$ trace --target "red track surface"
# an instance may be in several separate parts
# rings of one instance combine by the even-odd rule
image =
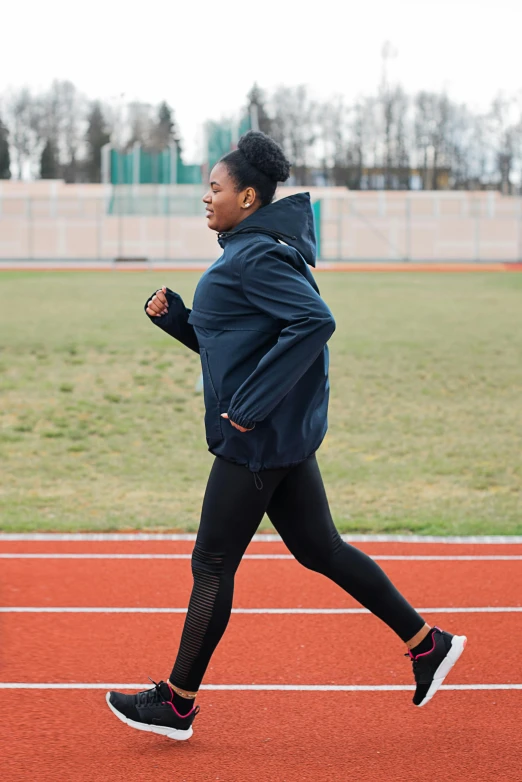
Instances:
[[[401,644],[372,616],[284,615],[234,615],[224,638],[212,660],[206,679],[208,683],[349,684],[412,684],[411,669]],[[0,667],[0,680],[20,682],[147,682],[147,676],[166,678],[170,672],[183,621],[182,615],[28,614],[5,614],[0,621],[3,639]],[[522,683],[520,660],[521,616],[513,614],[425,615],[430,624],[441,624],[450,631],[467,634],[469,641],[465,664],[461,663],[455,683]],[[486,626],[488,637],[485,649],[483,636]]]
[[[50,540],[25,541],[15,540],[1,540],[0,549],[6,553],[113,553],[143,554],[152,553],[168,554],[179,553],[191,553],[194,543],[190,541],[168,540],[89,540],[85,541],[73,540]],[[353,544],[370,555],[441,555],[445,556],[466,555],[515,555],[522,556],[522,545],[512,544],[427,543],[375,542],[365,542]],[[249,546],[247,554],[289,554],[286,546],[281,542],[272,542],[268,540],[258,539]]]
[[[3,604],[13,606],[98,606],[187,607],[192,581],[189,560],[6,560],[1,562],[0,593]],[[518,606],[522,598],[522,561],[441,562],[437,561],[385,561],[379,562],[402,593],[418,607]],[[295,560],[245,560],[239,569],[236,581],[235,604],[242,607],[302,607],[333,608],[358,607],[358,603],[325,577],[304,569]],[[440,578],[442,565],[445,577]],[[150,578],[151,567],[155,578]],[[475,582],[471,591],[468,584]]]
[[[309,782],[396,782],[432,780],[439,782],[520,782],[520,725],[522,721],[522,699],[519,692],[444,692],[426,710],[417,710],[408,703],[408,693],[205,693],[195,735],[189,742],[177,743],[149,734],[129,730],[108,712],[101,692],[30,692],[29,696],[34,715],[45,714],[47,719],[30,719],[26,705],[24,718],[13,723],[10,713],[20,710],[20,692],[7,692],[3,694],[2,719],[9,729],[12,749],[2,764],[6,782],[26,782],[30,779],[79,782],[209,782],[214,779],[226,782],[293,782],[300,779]]]
[[[0,767],[4,782],[30,780],[89,782],[96,780],[203,782],[214,780],[229,782],[318,780],[374,782],[435,779],[439,781],[521,782],[519,730],[522,723],[522,691],[441,691],[425,709],[414,709],[410,692],[296,692],[202,691],[194,738],[183,744],[125,728],[107,709],[103,690],[1,690],[0,731],[9,750]],[[372,615],[235,614],[204,681],[208,684],[377,685],[412,684],[411,671],[401,643]],[[0,613],[0,681],[28,683],[145,683],[147,675],[157,678],[168,676],[184,618],[183,614],[39,613]],[[80,560],[0,559],[0,596],[3,606],[185,607],[190,589],[189,560]],[[519,606],[522,593],[522,561],[389,561],[380,563],[414,605],[430,607]],[[447,613],[426,615],[428,621],[468,635],[468,649],[447,684],[521,684],[522,613]],[[245,560],[238,573],[235,606],[239,608],[353,607],[357,604],[324,579],[287,560]],[[2,553],[189,553],[191,542],[1,542]],[[443,545],[379,543],[363,545],[367,553],[397,555],[521,555],[522,546]],[[286,553],[281,544],[255,543],[248,553]]]

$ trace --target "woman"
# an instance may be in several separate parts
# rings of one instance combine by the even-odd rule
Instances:
[[[330,578],[383,621],[406,643],[417,685],[413,703],[420,707],[430,700],[463,650],[467,639],[430,627],[399,593],[378,565],[364,553],[342,541],[333,523],[315,454],[326,434],[329,387],[327,342],[336,327],[333,316],[321,297],[309,266],[315,266],[315,233],[309,194],[301,193],[273,202],[277,183],[286,181],[291,167],[279,146],[263,133],[250,132],[241,138],[238,149],[224,156],[211,172],[209,190],[205,196],[208,227],[217,232],[223,255],[202,275],[195,293],[192,311],[186,308],[179,296],[163,286],[145,305],[146,314],[158,326],[201,356],[204,385],[206,435],[209,451],[215,455],[203,503],[201,521],[192,557],[193,587],[178,654],[169,680],[133,696],[110,691],[106,699],[111,710],[127,725],[182,740],[192,736],[192,723],[199,709],[193,702],[211,657],[226,628],[231,611],[235,571],[265,512],[294,556],[301,564]]]

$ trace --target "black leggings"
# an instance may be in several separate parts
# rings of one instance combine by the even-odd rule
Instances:
[[[263,471],[255,475],[245,467],[215,458],[204,497],[200,527],[192,557],[193,587],[178,654],[170,678],[171,683],[184,690],[196,691],[200,685],[212,655],[228,624],[232,606],[235,573],[246,549],[266,512],[272,523],[295,558],[306,567],[327,576],[383,621],[404,641],[411,639],[426,623],[400,594],[379,566],[366,554],[342,541],[333,523],[319,468],[314,454],[305,461],[291,468]]]

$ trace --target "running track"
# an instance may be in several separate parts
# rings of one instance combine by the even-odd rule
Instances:
[[[281,543],[265,538],[252,544],[238,572],[234,612],[227,632],[208,670],[193,738],[184,744],[128,729],[109,712],[104,699],[106,688],[144,688],[149,675],[157,680],[168,677],[190,592],[190,539],[71,539],[0,536],[0,645],[1,733],[5,750],[0,775],[5,782],[40,780],[87,782],[98,780],[204,782],[217,779],[226,782],[366,781],[445,780],[521,782],[520,731],[522,720],[522,543],[360,542],[356,544],[376,559],[430,623],[469,635],[468,648],[441,692],[422,710],[411,706],[411,671],[402,646],[390,631],[327,580],[298,566]]]

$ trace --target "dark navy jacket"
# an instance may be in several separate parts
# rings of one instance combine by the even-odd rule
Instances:
[[[218,240],[224,254],[201,276],[195,292],[192,310],[187,309],[177,294],[167,289],[169,310],[166,315],[150,320],[201,356],[204,392],[206,437],[209,451],[227,460],[246,466],[253,472],[298,464],[316,451],[326,434],[329,391],[327,342],[335,329],[334,317],[322,299],[308,264],[315,267],[316,249],[313,215],[309,193],[300,193],[282,199],[258,210],[229,232],[219,234]],[[236,424],[252,430],[242,434],[220,415],[225,411]]]

